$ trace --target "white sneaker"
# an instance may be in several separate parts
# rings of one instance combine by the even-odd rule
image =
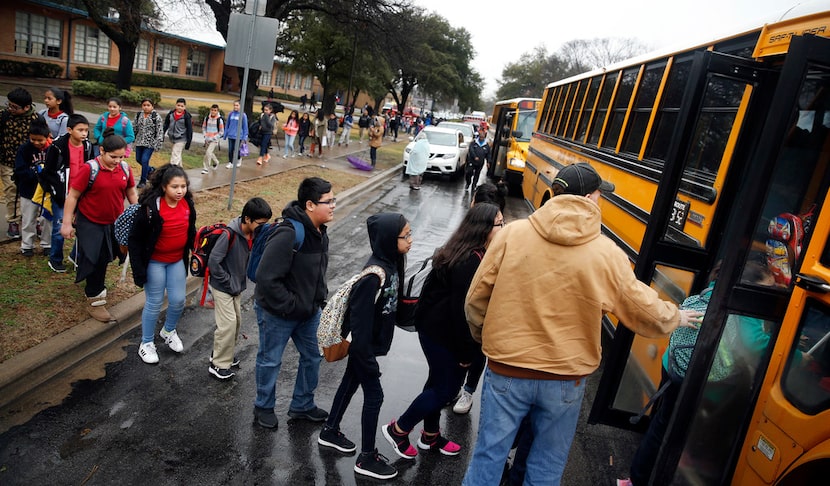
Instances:
[[[241,159],[237,162],[236,167],[241,167],[242,163]]]
[[[468,392],[462,389],[461,396],[453,407],[453,412],[460,414],[467,414],[470,410],[472,406],[473,402],[472,395]]]
[[[158,354],[157,353],[156,348],[153,342],[147,342],[149,343],[144,343],[139,346],[138,353],[141,358],[145,363],[150,364],[155,364],[159,362]]]
[[[207,169],[203,169],[201,172],[201,174],[208,174],[209,172],[209,170]]]
[[[172,350],[177,353],[181,353],[183,350],[183,345],[175,330],[168,332],[162,327],[159,334],[161,338],[165,340],[165,342],[170,348]]]
[[[233,163],[229,162],[226,166],[227,169],[229,169],[233,168]]]

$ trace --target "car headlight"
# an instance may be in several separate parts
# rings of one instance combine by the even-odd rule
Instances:
[[[456,155],[455,153],[445,153],[447,154],[442,154],[441,157],[445,159],[453,159],[457,156]]]
[[[509,161],[508,165],[511,167],[519,169],[524,169],[525,165],[525,160],[520,159],[516,158],[511,158]]]

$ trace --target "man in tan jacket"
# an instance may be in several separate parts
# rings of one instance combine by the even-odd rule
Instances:
[[[703,316],[699,312],[682,311],[673,303],[661,300],[655,291],[636,279],[626,255],[613,241],[601,234],[600,194],[613,192],[614,185],[606,181],[587,162],[565,166],[553,181],[554,197],[526,220],[513,222],[495,235],[467,293],[465,309],[472,336],[481,343],[488,362],[484,382],[478,439],[463,484],[467,486],[499,483],[508,453],[521,420],[528,414],[534,434],[534,442],[527,460],[526,483],[559,485],[576,427],[587,376],[597,369],[601,358],[601,321],[603,314],[610,312],[636,333],[649,337],[665,336],[680,325],[695,327]]]

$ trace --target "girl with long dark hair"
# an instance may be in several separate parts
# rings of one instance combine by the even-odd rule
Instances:
[[[179,353],[183,351],[183,345],[177,333],[176,327],[185,305],[188,254],[196,234],[196,214],[187,174],[181,166],[167,164],[155,171],[151,177],[149,186],[142,192],[129,240],[129,248],[135,284],[145,289],[145,304],[142,314],[142,338],[138,353],[144,363],[153,364],[159,361],[154,341],[155,326],[167,291],[168,305],[164,325],[159,334],[172,351]]]
[[[399,418],[382,427],[383,434],[397,455],[405,459],[415,459],[418,451],[410,444],[409,434],[419,422],[424,421],[424,428],[417,442],[419,449],[437,451],[444,455],[458,455],[462,446],[443,437],[439,428],[441,410],[455,395],[462,383],[467,369],[480,351],[480,345],[471,337],[464,311],[465,296],[486,249],[493,236],[505,223],[498,206],[490,204],[478,204],[469,211],[457,229],[433,257],[433,268],[423,289],[415,315],[415,323],[421,345],[429,367],[428,377],[422,391]]]
[[[60,233],[65,238],[71,238],[77,227],[77,249],[76,261],[78,265],[76,283],[86,280],[85,293],[89,302],[88,311],[93,318],[102,322],[110,322],[115,320],[106,308],[106,273],[109,263],[119,255],[119,246],[114,236],[113,225],[118,216],[123,212],[125,198],[133,205],[138,199],[132,170],[125,160],[127,143],[122,136],[114,134],[113,128],[107,128],[104,132],[99,156],[79,166],[76,175],[70,176],[69,191],[64,204],[64,213]]]

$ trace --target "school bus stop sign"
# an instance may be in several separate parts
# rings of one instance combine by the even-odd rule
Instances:
[[[279,32],[279,23],[277,19],[239,13],[232,13],[229,22],[227,43],[225,51],[225,64],[238,67],[247,67],[261,71],[271,71],[273,67],[276,43],[276,39]]]

